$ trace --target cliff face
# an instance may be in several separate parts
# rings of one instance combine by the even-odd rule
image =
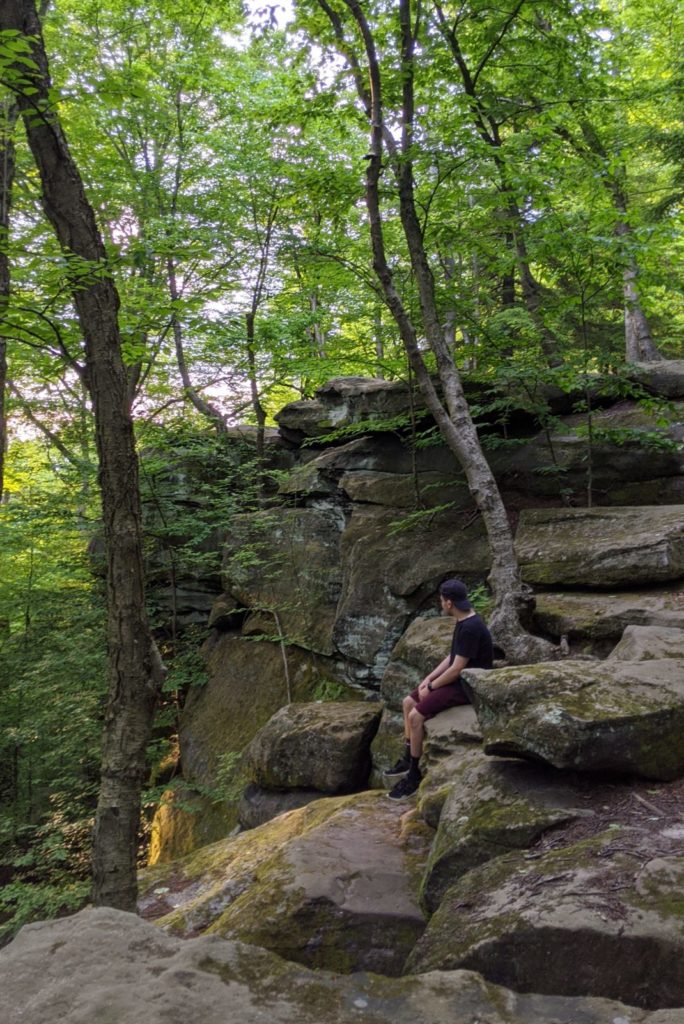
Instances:
[[[484,532],[461,472],[405,385],[354,378],[329,382],[312,401],[292,403],[278,415],[279,431],[268,438],[273,463],[291,467],[281,482],[277,499],[257,515],[234,516],[225,525],[220,583],[214,576],[208,589],[222,589],[210,615],[211,633],[205,647],[210,681],[190,695],[181,724],[181,765],[186,783],[229,797],[200,831],[203,842],[226,834],[237,823],[239,795],[250,777],[242,754],[257,731],[288,700],[383,699],[389,710],[375,748],[392,732],[387,723],[405,691],[443,654],[449,625],[438,621],[437,587],[442,579],[456,575],[482,594],[490,562]],[[538,593],[533,628],[556,643],[565,635],[572,653],[606,654],[629,623],[674,625],[680,613],[680,582],[684,574],[681,503],[684,492],[684,365],[674,364],[665,378],[671,408],[657,420],[635,403],[594,396],[590,441],[586,418],[571,412],[575,399],[556,390],[536,395],[533,414],[528,396],[512,393],[498,398],[507,409],[507,425],[485,424],[481,433],[514,524],[524,577]],[[182,808],[166,808],[154,826],[153,860],[164,860],[186,851],[196,843]],[[403,637],[426,634],[421,655],[406,659]],[[546,408],[544,430],[538,424],[539,408]],[[493,396],[482,393],[470,397],[483,403]]]
[[[276,446],[286,445],[293,469],[267,511],[227,522],[221,587],[205,649],[210,681],[189,696],[180,729],[181,761],[191,796],[169,802],[157,817],[153,862],[141,879],[141,912],[161,929],[114,911],[86,911],[71,920],[30,927],[7,949],[0,970],[11,1001],[30,998],[36,1011],[76,997],[86,1016],[114,1010],[117,1022],[186,1012],[223,1022],[227,999],[245,1021],[272,1019],[461,1022],[684,1024],[684,872],[682,808],[684,797],[684,401],[684,367],[658,367],[657,383],[673,398],[666,423],[654,423],[634,403],[605,404],[592,416],[591,445],[560,393],[546,396],[560,418],[541,432],[512,395],[518,443],[489,427],[495,468],[514,523],[522,575],[536,590],[535,628],[559,645],[556,661],[463,672],[472,704],[448,710],[429,722],[418,797],[403,803],[385,800],[382,771],[396,758],[400,699],[445,654],[453,623],[437,616],[436,587],[447,575],[458,575],[480,596],[488,567],[487,547],[461,475],[441,445],[416,446],[416,432],[430,428],[412,406],[413,433],[399,423],[409,395],[401,386],[360,380],[332,382],[313,401],[284,409]],[[366,433],[349,441],[339,427],[355,425]],[[239,817],[246,831],[225,837]]]

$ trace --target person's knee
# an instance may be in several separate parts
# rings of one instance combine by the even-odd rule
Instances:
[[[402,704],[403,707],[406,712],[409,713],[416,707],[416,703],[413,698],[409,695],[404,698]]]
[[[410,725],[412,729],[416,729],[421,728],[425,720],[424,716],[419,713],[415,707],[410,711],[408,718]]]

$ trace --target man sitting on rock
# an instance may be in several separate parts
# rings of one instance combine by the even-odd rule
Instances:
[[[452,617],[456,621],[450,653],[403,701],[405,751],[394,766],[386,772],[387,776],[404,776],[387,795],[392,799],[401,799],[412,795],[418,788],[422,778],[419,766],[423,746],[425,721],[450,707],[470,703],[459,676],[465,667],[491,669],[493,661],[493,647],[490,631],[469,602],[465,585],[458,579],[449,579],[440,585],[440,602],[443,613]]]

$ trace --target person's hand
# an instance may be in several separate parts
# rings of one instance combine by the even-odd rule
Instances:
[[[428,680],[425,680],[420,683],[418,689],[419,695],[423,700],[427,696],[430,691],[428,689]]]

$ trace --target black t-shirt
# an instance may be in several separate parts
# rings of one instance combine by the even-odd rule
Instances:
[[[468,659],[468,668],[474,668],[491,669],[493,665],[493,648],[491,634],[480,616],[476,614],[457,623],[453,635],[449,665],[452,664],[457,654]]]

